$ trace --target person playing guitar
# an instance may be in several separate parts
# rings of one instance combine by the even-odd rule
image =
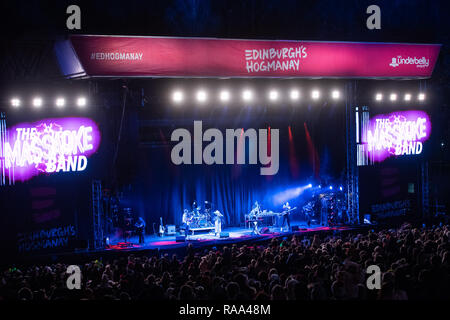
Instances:
[[[144,219],[141,217],[139,217],[138,220],[135,225],[136,231],[139,237],[139,244],[141,244],[145,243],[144,235],[145,229],[146,224]]]
[[[283,226],[284,228],[285,223],[287,223],[288,229],[289,231],[290,229],[290,211],[292,211],[293,210],[289,204],[289,202],[286,202],[283,206],[283,213],[282,211],[283,219],[281,231],[283,231]]]
[[[165,230],[165,228],[163,224],[162,217],[160,217],[159,235],[160,237],[164,236]]]
[[[185,232],[185,233],[186,238],[189,234],[190,226],[192,219],[192,213],[190,212],[186,209],[185,208],[183,214],[182,218],[182,222]]]

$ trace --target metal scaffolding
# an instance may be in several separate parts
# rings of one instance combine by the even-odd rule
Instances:
[[[428,163],[429,162],[425,161],[421,163],[421,182],[422,188],[421,192],[422,212],[423,218],[428,218],[430,214],[430,204],[429,183],[429,168]]]
[[[357,164],[357,138],[356,127],[357,129],[356,120],[357,122],[356,112],[358,108],[356,105],[356,81],[347,82],[345,89],[346,93],[346,139],[347,155],[346,178],[346,197],[348,214],[352,224],[359,224],[359,170]]]
[[[91,249],[100,249],[104,247],[104,229],[105,221],[103,212],[102,199],[102,192],[101,181],[97,180],[92,180],[92,206],[93,228],[93,241]]]

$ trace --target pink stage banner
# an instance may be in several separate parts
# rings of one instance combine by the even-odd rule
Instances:
[[[241,40],[202,38],[140,37],[132,36],[100,36],[72,35],[64,46],[60,44],[56,49],[61,67],[67,77],[240,77],[324,78],[430,78],[439,53],[440,45],[427,44],[375,43],[297,41],[251,40]]]

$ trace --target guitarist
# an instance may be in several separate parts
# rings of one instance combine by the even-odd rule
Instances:
[[[144,235],[145,229],[146,224],[144,219],[141,217],[139,217],[138,220],[135,225],[136,231],[139,237],[139,244],[145,243]]]
[[[159,235],[161,237],[163,237],[165,232],[165,228],[163,224],[162,217],[160,217]]]
[[[290,207],[289,202],[286,202],[283,206],[283,215],[282,230],[286,221],[288,226],[288,232],[290,229],[290,217],[291,205]]]

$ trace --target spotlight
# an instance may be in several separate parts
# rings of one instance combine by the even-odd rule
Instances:
[[[393,93],[391,93],[389,98],[391,102],[392,101],[396,101],[397,99],[397,94]]]
[[[244,101],[251,101],[253,98],[253,92],[249,90],[244,90],[242,94],[242,97]]]
[[[340,191],[343,191],[343,187],[341,185],[339,188]]]
[[[16,107],[15,108],[20,106],[21,102],[20,99],[16,98],[12,98],[11,101],[11,103],[12,107]]]
[[[37,97],[33,99],[32,104],[34,107],[39,108],[42,106],[42,98],[38,97]]]
[[[271,101],[275,101],[277,100],[279,95],[278,93],[279,92],[275,90],[271,90],[269,93],[269,98]]]
[[[86,106],[86,102],[87,102],[85,97],[80,97],[78,98],[76,103],[78,107],[84,107]]]
[[[230,95],[229,91],[224,90],[220,92],[219,99],[223,102],[229,101],[230,99]]]
[[[419,101],[421,101],[425,100],[425,94],[423,93],[419,93],[418,98]]]
[[[321,185],[319,185],[318,188],[321,188]]]
[[[411,99],[411,94],[407,93],[406,95],[405,93],[404,100],[406,101],[410,101]]]
[[[207,95],[206,91],[202,90],[199,90],[196,95],[196,97],[197,101],[201,102],[205,102],[207,99]]]
[[[381,101],[383,97],[384,96],[380,93],[377,93],[375,97],[376,101]]]
[[[184,96],[182,91],[176,91],[174,92],[173,92],[172,96],[172,100],[176,103],[181,103],[183,100]]]
[[[312,184],[308,184],[307,188],[308,186],[308,188],[312,188]]]
[[[290,95],[290,99],[293,100],[298,100],[300,97],[300,92],[298,90],[294,89],[292,91],[291,89]]]
[[[60,97],[55,100],[55,105],[60,108],[63,107],[64,107],[65,103],[65,99]]]
[[[312,99],[316,100],[319,99],[320,95],[320,92],[317,90],[313,90],[311,93],[311,95]]]
[[[331,96],[333,97],[331,98],[336,100],[340,98],[340,92],[337,90],[333,90]]]
[[[328,189],[333,190],[333,187],[331,186],[328,187],[330,188]]]

